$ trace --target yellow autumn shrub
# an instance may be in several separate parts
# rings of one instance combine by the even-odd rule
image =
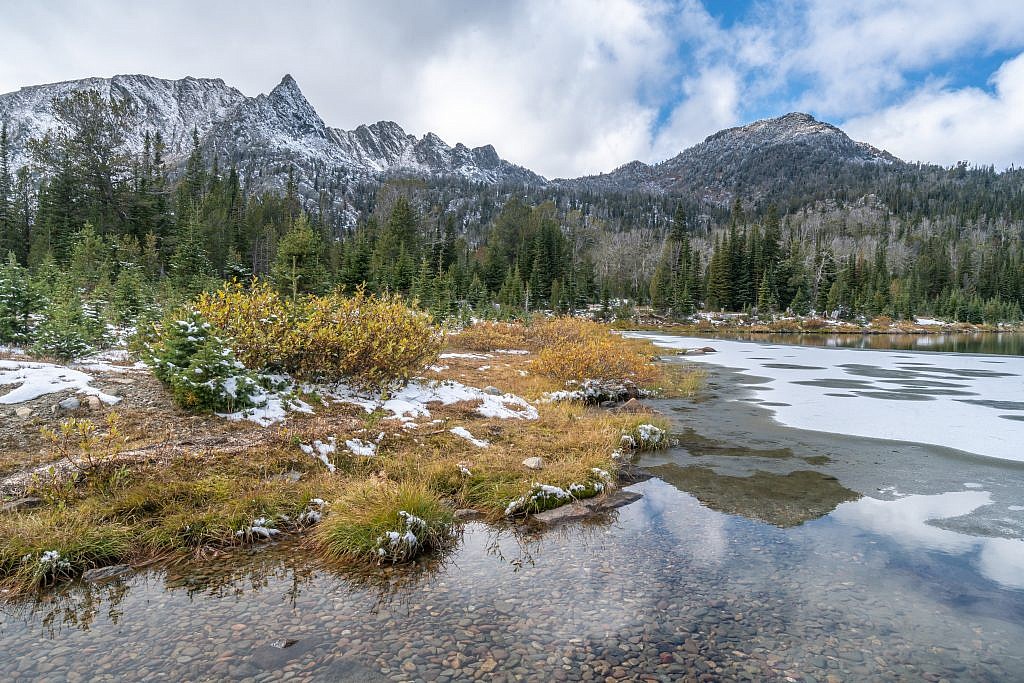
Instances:
[[[237,282],[227,283],[218,291],[201,295],[194,307],[204,318],[231,340],[231,345],[237,359],[251,370],[286,370],[285,359],[289,351],[295,345],[297,333],[294,307],[266,282],[254,280],[248,288]]]
[[[523,349],[527,346],[528,329],[523,323],[482,321],[474,324],[458,333],[451,341],[460,348],[471,351],[482,352],[488,352],[498,350]]]
[[[295,377],[312,381],[345,379],[361,386],[382,387],[394,381],[406,382],[410,375],[436,359],[443,345],[443,334],[432,325],[428,315],[409,307],[399,295],[372,296],[360,290],[353,296],[346,297],[336,293],[321,297],[310,297],[295,304],[302,309],[297,328],[299,335],[288,364]]]
[[[532,367],[535,373],[562,381],[604,380],[615,381],[630,380],[641,385],[657,378],[658,371],[649,358],[624,340],[608,336],[603,338],[587,339],[542,348]]]
[[[530,343],[532,347],[539,350],[548,347],[581,343],[587,341],[609,338],[612,334],[609,328],[603,325],[587,319],[562,316],[558,317],[537,320],[530,325],[528,332]]]
[[[232,282],[216,292],[203,295],[197,302],[196,309],[228,338],[237,358],[249,369],[287,372],[298,379],[309,381],[349,381],[360,386],[379,388],[394,382],[403,382],[437,357],[443,342],[443,336],[426,314],[410,307],[397,295],[367,295],[362,289],[350,296],[334,293],[323,296],[308,296],[294,301],[283,298],[265,282],[254,281],[249,288]]]

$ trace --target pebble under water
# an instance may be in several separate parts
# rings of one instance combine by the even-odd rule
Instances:
[[[5,606],[0,614],[0,679],[5,680],[386,680],[802,680],[1020,680],[1024,675],[1024,594],[978,575],[967,563],[941,553],[911,554],[890,539],[850,527],[828,516],[786,529],[709,509],[664,481],[656,479],[632,486],[645,496],[602,523],[562,528],[538,537],[520,537],[471,523],[456,553],[435,567],[347,576],[305,560],[299,545],[291,541],[194,566],[153,569],[105,586],[73,586],[31,603]]]

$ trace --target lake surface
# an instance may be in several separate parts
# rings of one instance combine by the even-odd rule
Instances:
[[[706,339],[734,339],[761,343],[840,348],[853,348],[883,350],[898,350],[1013,355],[1024,355],[1024,332],[956,332],[932,334],[818,334],[796,333],[747,333],[740,331],[732,331],[727,333],[697,334],[693,336]]]
[[[722,368],[710,354],[701,360],[709,371],[708,388],[696,401],[660,400],[652,403],[672,420],[679,445],[639,461],[658,476],[629,488],[644,494],[641,500],[600,521],[535,535],[469,524],[456,551],[439,564],[408,571],[347,574],[308,560],[298,543],[285,542],[199,565],[155,568],[106,586],[74,586],[31,603],[0,607],[0,680],[440,680],[853,680],[1023,680],[1024,662],[1024,464],[924,443],[878,439],[785,425],[766,396],[790,383],[792,368]],[[865,367],[889,367],[888,351],[845,351],[862,355]],[[816,350],[841,355],[817,363],[839,376],[847,374],[842,351]],[[932,367],[976,368],[966,355],[948,363],[920,353]],[[853,399],[822,395],[818,400],[850,415]],[[970,391],[985,396],[989,383],[1006,378],[970,376]],[[896,410],[929,402],[875,400]]]

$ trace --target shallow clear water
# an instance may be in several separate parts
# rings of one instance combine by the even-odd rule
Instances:
[[[36,602],[0,607],[0,680],[354,680],[687,680],[1023,680],[1024,668],[1024,465],[932,446],[797,429],[781,425],[757,400],[765,379],[709,365],[709,389],[696,401],[654,401],[673,422],[679,446],[641,459],[657,477],[633,486],[644,498],[599,522],[530,536],[471,523],[456,551],[439,565],[410,571],[346,574],[309,560],[297,542],[285,542],[196,565],[155,568],[106,586],[73,586]]]

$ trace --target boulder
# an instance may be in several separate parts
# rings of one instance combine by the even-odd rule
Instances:
[[[657,411],[645,405],[635,398],[631,398],[619,407],[613,409],[613,412],[617,413],[638,414],[656,414]]]
[[[481,390],[483,393],[494,396],[501,396],[504,394],[499,389],[493,386],[488,386]]]
[[[88,570],[82,574],[83,581],[97,583],[111,580],[133,571],[131,565],[115,565],[104,567]]]
[[[580,502],[573,502],[559,507],[541,512],[533,515],[532,519],[537,522],[547,525],[553,525],[583,520],[593,515],[595,511]]]
[[[715,353],[716,351],[717,350],[712,347],[704,347],[700,350],[704,353]]]
[[[536,470],[544,469],[543,468],[545,464],[544,459],[540,457],[535,456],[525,459],[521,464],[529,469]]]
[[[103,405],[101,401],[96,395],[91,395],[86,398],[88,408],[93,411],[97,411],[102,409]]]

